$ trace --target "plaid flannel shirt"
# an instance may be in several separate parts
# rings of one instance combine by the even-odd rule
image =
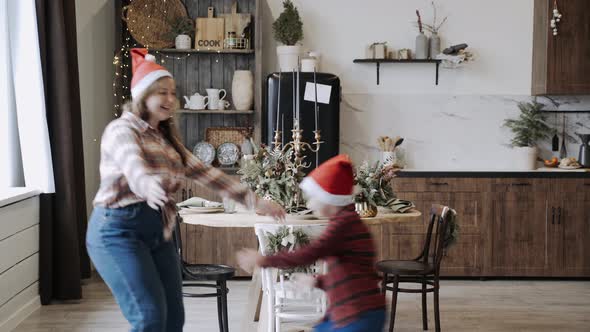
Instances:
[[[164,189],[169,195],[169,200],[164,207],[162,212],[165,238],[169,239],[174,228],[176,211],[175,202],[171,194],[180,189],[182,179],[188,179],[196,181],[202,185],[216,190],[223,197],[228,197],[244,205],[250,209],[254,207],[257,196],[244,185],[232,179],[220,170],[204,164],[186,149],[186,165],[182,164],[181,157],[171,144],[163,137],[161,133],[150,126],[147,122],[130,112],[124,112],[120,118],[113,121],[107,126],[102,137],[101,146],[100,176],[101,180],[99,189],[94,200],[94,205],[116,208],[145,201],[147,178],[156,177],[160,179]]]

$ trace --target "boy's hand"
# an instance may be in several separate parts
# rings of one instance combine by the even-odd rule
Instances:
[[[293,273],[291,276],[291,280],[299,287],[308,291],[314,288],[315,286],[316,280],[314,276],[308,274],[302,273]]]
[[[270,216],[274,218],[280,222],[278,223],[284,223],[285,219],[285,212],[284,208],[277,203],[269,200],[263,199],[258,199],[256,205],[256,211],[261,214]]]
[[[252,273],[257,263],[263,256],[256,250],[248,248],[244,248],[236,253],[236,257],[239,267],[248,273]]]

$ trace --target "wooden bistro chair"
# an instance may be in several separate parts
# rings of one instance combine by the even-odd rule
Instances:
[[[412,260],[382,260],[377,263],[377,270],[383,273],[382,292],[386,293],[387,289],[393,292],[392,297],[391,312],[389,330],[391,332],[394,328],[398,292],[411,293],[422,293],[422,313],[423,329],[428,331],[427,314],[426,294],[432,292],[434,296],[435,330],[440,332],[439,291],[439,272],[445,244],[444,238],[450,219],[455,212],[447,206],[437,205],[433,205],[431,209],[431,216],[422,252],[418,257]],[[421,289],[413,288],[400,288],[399,283],[417,283],[422,285]]]
[[[218,317],[219,331],[224,332],[229,332],[228,320],[227,301],[227,295],[229,291],[227,287],[227,280],[232,278],[235,273],[235,268],[226,265],[214,264],[192,264],[188,263],[184,260],[182,238],[180,224],[182,218],[177,214],[176,221],[176,226],[173,237],[180,260],[183,283],[183,297],[197,297],[201,298],[208,297],[217,297]],[[208,293],[195,293],[184,291],[194,287],[214,288],[216,292]]]

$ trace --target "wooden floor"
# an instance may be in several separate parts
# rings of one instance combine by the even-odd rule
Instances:
[[[445,331],[590,331],[590,282],[584,281],[468,281],[444,280],[441,287],[441,311],[442,327]],[[84,300],[74,303],[63,303],[42,307],[23,322],[15,331],[46,332],[61,332],[84,331],[95,332],[118,331],[128,331],[128,326],[107,288],[100,279],[96,278],[89,281],[84,287]],[[187,317],[184,331],[218,331],[215,299],[185,299]],[[419,296],[412,294],[402,294],[399,300],[395,331],[421,331],[421,313]],[[228,285],[230,289],[229,298],[230,331],[241,331],[240,324],[247,299],[248,281],[231,281]],[[430,296],[429,310],[431,329],[433,328],[432,299]]]

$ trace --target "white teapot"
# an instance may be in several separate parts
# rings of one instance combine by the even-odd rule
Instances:
[[[201,96],[197,91],[196,93],[189,97],[185,96],[183,97],[186,101],[185,107],[186,109],[197,110],[203,110],[208,104],[208,97],[206,96]]]

